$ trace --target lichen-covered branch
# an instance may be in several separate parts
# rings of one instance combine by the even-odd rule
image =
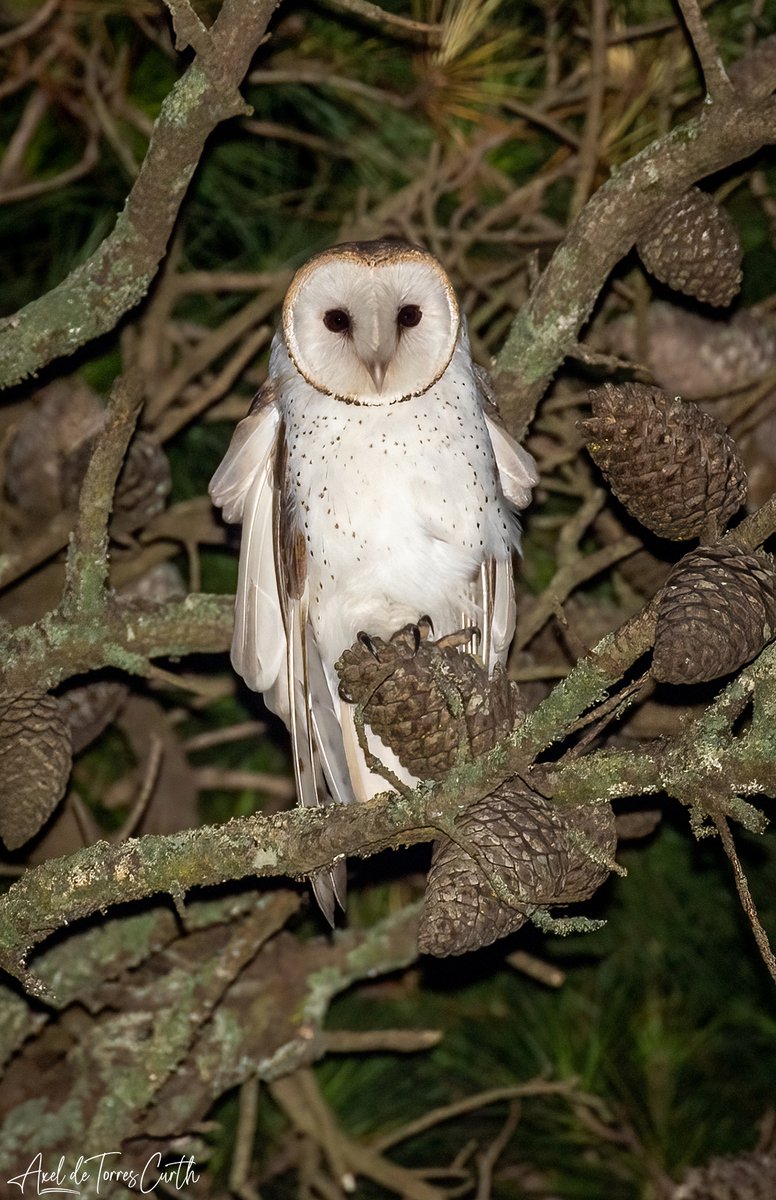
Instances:
[[[200,39],[200,52],[164,101],[142,166],[113,231],[90,257],[55,288],[0,323],[0,386],[8,387],[35,373],[53,359],[70,353],[110,329],[145,295],[165,252],[179,210],[209,134],[223,121],[247,111],[237,89],[265,32],[277,0],[225,0],[212,28]]]
[[[352,929],[332,938],[298,939],[280,932],[299,905],[299,897],[286,889],[264,894],[195,903],[185,917],[183,934],[170,913],[158,908],[79,932],[40,957],[41,976],[57,991],[61,1006],[81,1002],[82,1019],[74,1033],[65,1033],[61,1022],[46,1019],[0,988],[3,1017],[16,1018],[16,1056],[7,1069],[0,1109],[0,1149],[26,1162],[36,1154],[69,1154],[75,1144],[85,1156],[121,1144],[128,1163],[147,1161],[146,1143],[126,1144],[139,1136],[174,1139],[203,1119],[219,1095],[254,1075],[267,1081],[319,1058],[328,1048],[323,1027],[331,999],[358,980],[403,968],[416,956],[417,910],[411,906],[366,930]],[[32,1052],[48,1058],[45,1123],[28,1085],[38,1075],[25,1058],[24,1031],[38,1033]],[[80,1194],[97,1195],[94,1176]],[[24,1023],[18,1020],[20,1005],[24,1007]],[[115,1195],[135,1194],[120,1188]]]
[[[499,402],[505,421],[516,436],[522,436],[551,377],[574,346],[612,269],[627,254],[640,235],[662,208],[702,178],[758,151],[762,146],[776,141],[776,97],[752,99],[734,95],[729,102],[706,105],[699,115],[660,138],[612,173],[611,178],[591,197],[556,250],[529,299],[518,314],[496,361]]]
[[[381,795],[353,810],[340,806],[246,818],[165,837],[150,836],[116,845],[99,842],[66,859],[54,860],[28,872],[0,902],[0,964],[36,989],[35,981],[26,975],[23,961],[31,948],[60,926],[112,905],[167,891],[180,903],[188,889],[250,876],[308,875],[342,855],[366,857],[385,848],[431,840],[438,832],[449,833],[458,812],[494,789],[517,771],[527,772],[532,757],[549,741],[545,734],[531,733],[530,720],[493,751],[450,772],[440,786],[423,785],[405,795]],[[542,777],[557,802],[575,805],[600,802],[627,795],[664,791],[689,805],[699,820],[716,811],[736,817],[752,829],[763,829],[755,809],[736,797],[773,789],[776,740],[769,717],[774,705],[773,688],[776,649],[771,645],[676,743],[642,761],[632,754],[604,751],[571,762]],[[730,729],[741,707],[729,690],[759,696],[750,730],[734,739]],[[554,711],[565,699],[567,722],[579,706],[579,694],[571,687],[553,700]],[[635,639],[623,656],[638,647],[645,631],[637,627]]]
[[[68,552],[66,589],[63,604],[64,614],[97,615],[103,609],[106,599],[105,587],[109,572],[108,549],[108,524],[112,507],[115,487],[142,403],[143,395],[142,380],[138,377],[123,376],[115,382],[109,403],[107,423],[98,437],[88,465],[80,493],[78,522]]]
[[[70,615],[60,610],[51,611],[36,625],[0,630],[0,652],[3,656],[0,684],[7,695],[18,694],[32,686],[47,690],[72,676],[112,666],[137,675],[147,675],[150,659],[197,653],[214,653],[228,649],[233,622],[233,602],[230,596],[194,594],[181,601],[157,607],[109,596],[99,614],[77,612]]]

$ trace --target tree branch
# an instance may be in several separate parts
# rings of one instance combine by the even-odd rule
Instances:
[[[65,594],[62,609],[65,614],[98,614],[104,608],[106,597],[105,587],[109,573],[108,550],[108,524],[113,504],[115,486],[142,405],[143,387],[140,377],[121,376],[114,384],[108,406],[107,420],[95,443],[80,492],[78,522],[70,543],[67,561]]]
[[[749,100],[735,96],[730,102],[705,107],[697,117],[662,137],[612,173],[611,178],[592,196],[553,255],[528,302],[521,309],[496,360],[496,386],[503,417],[514,436],[521,437],[531,421],[538,401],[565,356],[571,352],[612,269],[627,253],[660,209],[702,178],[752,154],[766,144],[776,141],[776,99],[771,97]]]
[[[717,102],[727,100],[732,96],[733,90],[731,82],[726,72],[710,32],[698,0],[677,0],[684,22],[703,74],[707,94],[710,99]]]
[[[56,287],[0,323],[0,387],[16,384],[58,357],[69,353],[109,330],[145,295],[165,252],[179,209],[210,133],[222,121],[248,111],[237,89],[264,34],[277,0],[225,0],[210,32],[205,31],[207,53],[200,53],[163,102],[142,167],[113,230],[91,257]]]

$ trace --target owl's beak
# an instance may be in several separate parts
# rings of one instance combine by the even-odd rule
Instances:
[[[364,314],[364,318],[356,328],[356,348],[363,364],[373,383],[377,394],[382,392],[386,376],[397,349],[397,331],[395,315],[383,304],[375,306],[374,311]]]
[[[365,366],[368,373],[373,382],[378,393],[382,391],[384,380],[389,364],[389,360],[375,358],[365,362]]]

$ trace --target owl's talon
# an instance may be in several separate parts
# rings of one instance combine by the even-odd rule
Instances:
[[[423,640],[434,637],[434,626],[431,618],[427,613],[418,619],[417,627]]]
[[[468,626],[444,636],[440,638],[436,644],[441,649],[458,649],[465,646],[472,640],[480,640],[482,635],[478,627],[474,626]]]
[[[376,647],[370,635],[363,631],[359,631],[357,635],[357,639],[360,644],[365,647],[374,658],[379,661],[379,655]]]

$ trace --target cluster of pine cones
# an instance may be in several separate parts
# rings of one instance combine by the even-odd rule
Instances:
[[[757,655],[776,631],[776,578],[770,556],[747,551],[720,537],[747,497],[746,473],[738,450],[722,424],[711,414],[656,387],[628,383],[608,384],[589,393],[593,416],[582,425],[589,452],[627,511],[656,536],[678,542],[699,539],[701,544],[676,563],[660,593],[652,671],[655,679],[674,684],[692,684],[712,680],[732,672]],[[645,268],[671,288],[715,307],[727,306],[740,288],[742,249],[735,226],[710,195],[693,187],[663,209],[636,245]],[[746,337],[763,354],[751,320],[740,314],[730,324],[734,352]],[[703,318],[688,314],[690,320],[703,325]],[[724,342],[724,325],[714,329]]]
[[[434,846],[419,934],[420,950],[439,956],[463,953],[486,945],[518,929],[540,907],[586,900],[608,876],[616,843],[613,812],[609,804],[562,809],[522,780],[514,778],[464,810],[456,823],[455,838],[439,838]],[[523,714],[518,688],[499,667],[491,679],[473,657],[458,653],[455,636],[432,641],[425,626],[403,628],[388,640],[364,638],[343,654],[337,665],[343,698],[362,706],[365,723],[396,753],[402,764],[418,778],[440,780],[454,769],[489,751],[512,730]]]
[[[758,654],[776,632],[776,577],[771,556],[747,550],[719,537],[746,498],[746,473],[734,444],[721,423],[695,405],[670,396],[659,388],[637,383],[619,385],[607,384],[589,394],[593,416],[582,424],[589,451],[624,507],[656,536],[677,541],[701,538],[701,545],[684,556],[671,571],[660,593],[652,671],[655,679],[674,684],[691,684],[712,680],[732,672]]]

